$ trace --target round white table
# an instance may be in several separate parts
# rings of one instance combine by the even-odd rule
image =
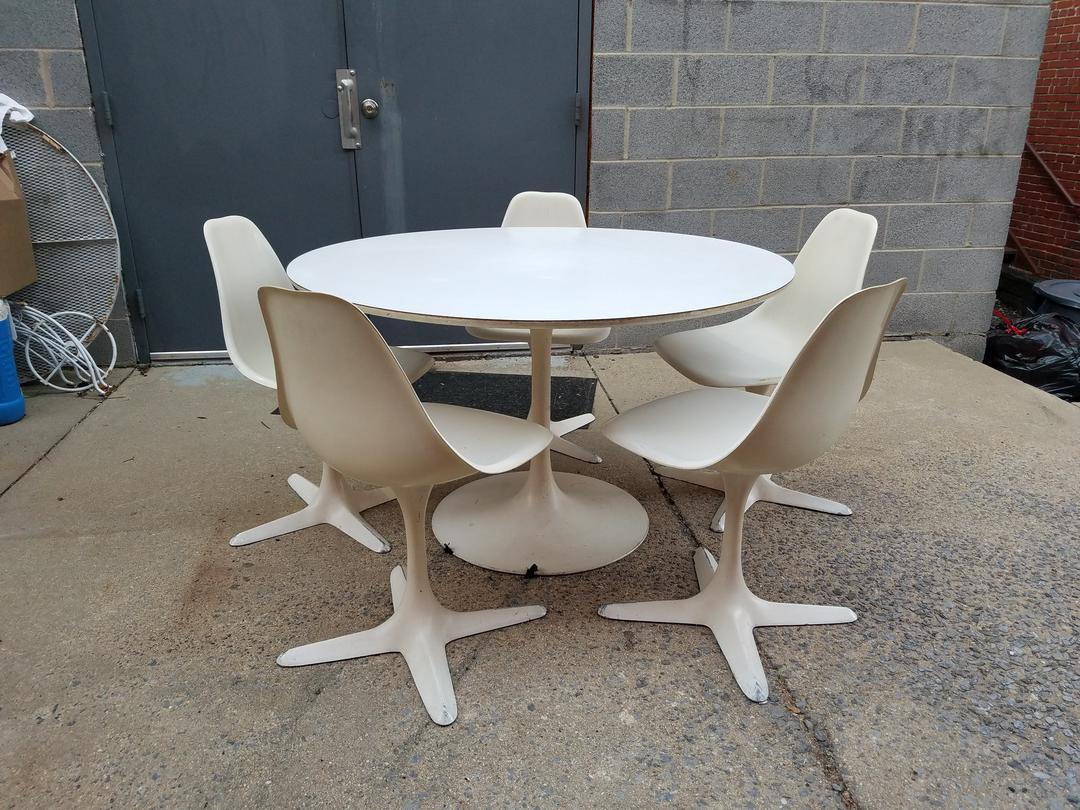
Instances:
[[[528,327],[532,359],[532,405],[530,418],[550,428],[550,362],[552,329],[627,325],[697,318],[753,305],[775,293],[793,278],[794,268],[788,260],[760,248],[711,238],[631,230],[541,227],[468,229],[397,234],[334,244],[299,256],[288,265],[288,275],[298,287],[342,297],[369,314],[440,324]],[[484,568],[511,573],[563,574],[589,570],[622,559],[642,542],[649,526],[646,511],[630,494],[600,479],[552,470],[549,450],[535,457],[528,470],[487,477],[467,483],[440,501],[431,523],[436,537],[458,557]]]

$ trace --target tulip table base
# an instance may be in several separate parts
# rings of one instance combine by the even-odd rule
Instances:
[[[641,504],[625,491],[609,483],[581,475],[551,471],[551,450],[545,450],[532,461],[527,472],[506,473],[470,482],[443,499],[432,516],[432,530],[439,542],[456,556],[474,565],[504,573],[551,575],[577,573],[607,565],[628,555],[643,541],[648,529],[648,516]],[[532,365],[530,421],[552,428],[550,417],[551,382],[550,373],[551,329],[531,329],[530,337]]]
[[[439,542],[456,556],[474,565],[504,573],[551,575],[574,573],[601,567],[625,557],[640,545],[648,531],[648,517],[643,507],[629,493],[598,479],[569,473],[553,473],[515,472],[479,479],[461,487],[442,500],[432,518],[432,529]]]

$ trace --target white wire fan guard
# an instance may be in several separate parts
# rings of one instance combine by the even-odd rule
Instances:
[[[68,150],[41,129],[29,124],[15,124],[4,127],[4,134],[25,196],[38,280],[10,296],[9,301],[27,305],[48,314],[76,311],[90,316],[92,323],[80,323],[76,333],[87,346],[98,336],[112,311],[121,283],[120,253],[115,222],[101,189],[82,163]],[[21,381],[33,378],[21,351],[16,351],[16,363]]]

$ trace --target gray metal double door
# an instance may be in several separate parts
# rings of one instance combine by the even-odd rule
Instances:
[[[246,215],[262,228],[284,262],[315,247],[362,236],[431,229],[497,225],[509,198],[524,189],[560,190],[584,197],[591,0],[268,0],[79,0],[112,202],[118,217],[130,296],[144,320],[143,348],[153,354],[220,350],[224,346],[212,273],[200,233],[205,219],[235,213]],[[462,329],[379,319],[386,338],[399,346],[472,343]],[[354,105],[367,98],[379,104],[376,117],[357,116],[359,149],[343,149],[338,70],[355,71]]]

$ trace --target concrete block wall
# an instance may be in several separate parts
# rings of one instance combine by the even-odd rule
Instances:
[[[106,187],[102,165],[102,154],[96,127],[79,25],[73,0],[0,0],[0,91],[23,103],[35,113],[34,124],[54,137],[84,163],[104,191]],[[135,352],[133,336],[122,290],[108,325],[116,338],[119,364],[128,365],[134,364]]]
[[[589,221],[595,226],[663,229],[737,239],[793,256],[821,217],[834,206],[849,205],[874,213],[881,227],[868,273],[870,283],[907,275],[911,283],[890,329],[895,334],[930,335],[974,356],[979,355],[989,320],[1048,13],[1048,0],[960,2],[857,0],[595,0]],[[105,187],[74,0],[0,0],[0,89],[34,108],[38,124],[84,160]],[[662,332],[699,324],[617,329],[607,347],[647,346]],[[123,295],[110,322],[126,361],[135,356]]]
[[[866,282],[879,283],[907,275],[910,284],[889,330],[896,335],[928,335],[980,358],[993,304],[1048,12],[1047,0],[963,2],[887,2],[880,0],[598,0],[595,8],[590,213],[593,226],[671,230],[743,241],[793,256],[828,209],[846,205],[873,213],[880,223]],[[640,346],[683,325],[618,330],[610,345]]]

